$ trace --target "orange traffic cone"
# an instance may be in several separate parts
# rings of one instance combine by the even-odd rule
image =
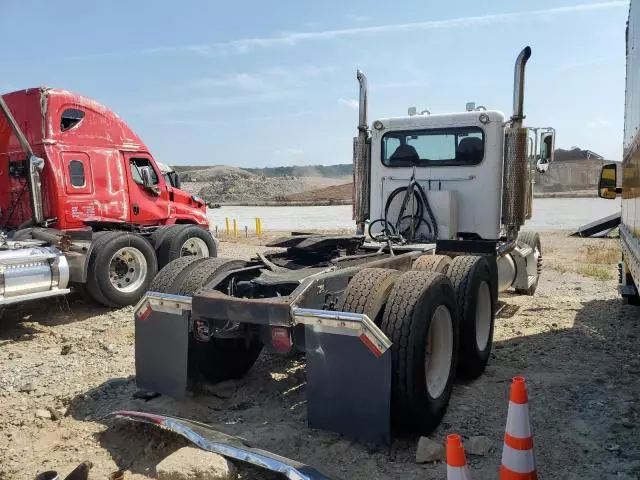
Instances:
[[[524,377],[519,376],[513,378],[511,386],[507,420],[499,480],[536,480],[537,478],[533,448],[533,440],[530,423],[527,390]]]
[[[466,461],[465,452],[459,435],[455,434],[451,434],[447,436],[446,443],[447,480],[471,480],[471,476]]]

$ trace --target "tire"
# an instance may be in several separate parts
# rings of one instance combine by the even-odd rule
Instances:
[[[119,307],[135,304],[147,290],[149,285],[157,272],[157,262],[154,250],[149,242],[141,236],[129,233],[117,232],[110,232],[98,238],[95,245],[93,258],[90,263],[87,283],[91,295],[106,306]],[[113,276],[117,274],[117,280]]]
[[[185,243],[192,239],[198,242],[198,246],[194,247],[197,250],[206,248],[208,254],[196,254],[196,256],[207,257],[217,257],[217,249],[215,241],[213,237],[209,231],[197,226],[191,225],[179,225],[166,231],[165,235],[161,237],[161,242],[157,249],[158,261],[160,266],[163,267],[172,261],[183,256]]]
[[[518,294],[532,296],[534,295],[537,288],[542,268],[542,251],[540,237],[537,232],[526,231],[524,232],[520,232],[518,236],[518,240],[528,245],[539,252],[537,263],[537,277],[535,283],[530,287],[526,289],[516,288],[515,291]]]
[[[496,310],[496,290],[494,277],[487,259],[480,256],[458,256],[453,259],[447,274],[451,281],[455,290],[460,322],[460,344],[458,362],[458,373],[460,377],[470,379],[480,376],[484,371],[490,356],[492,344]]]
[[[407,271],[397,280],[390,294],[384,313],[381,328],[393,343],[391,348],[392,358],[392,417],[395,425],[404,430],[424,434],[437,427],[445,413],[451,394],[456,374],[459,328],[455,292],[449,279],[440,273],[417,271]],[[439,372],[435,380],[432,369]],[[431,350],[428,358],[426,348]],[[432,344],[438,338],[442,341]],[[426,379],[429,374],[431,383]]]
[[[169,293],[172,286],[180,274],[189,268],[192,264],[203,261],[205,259],[193,256],[179,258],[171,262],[162,268],[154,278],[149,287],[149,291],[154,291],[162,293]]]
[[[363,268],[351,279],[347,287],[341,296],[336,306],[336,310],[349,312],[366,314],[376,325],[380,325],[388,297],[396,280],[400,277],[401,273],[396,270],[380,268]]]
[[[446,275],[448,267],[451,263],[451,258],[445,255],[422,255],[413,262],[412,270],[415,270],[441,273]]]
[[[209,282],[215,276],[220,273],[244,267],[247,263],[242,260],[237,260],[225,258],[206,258],[199,262],[195,262],[187,269],[183,270],[185,275],[177,277],[172,286],[169,292],[178,295],[192,295],[200,288]]]
[[[183,226],[181,225],[164,225],[158,227],[151,235],[150,240],[153,247],[157,251],[164,238],[169,232],[169,231],[177,226]]]
[[[262,351],[263,345],[256,336],[252,336],[248,344],[245,338],[233,339],[219,339],[213,338],[208,342],[199,342],[190,334],[189,339],[189,358],[188,362],[189,378],[199,380],[204,379],[213,383],[240,378],[246,374],[252,367]],[[207,258],[190,265],[189,274],[175,280],[170,293],[192,295],[217,274],[244,266],[246,261],[217,258]],[[171,263],[179,262],[183,259],[178,259]]]
[[[108,301],[102,293],[95,279],[94,271],[96,267],[96,257],[99,251],[101,251],[107,241],[117,237],[120,232],[109,231],[95,232],[92,238],[93,247],[90,254],[87,276],[85,285],[86,291],[94,301],[103,306],[111,306]]]

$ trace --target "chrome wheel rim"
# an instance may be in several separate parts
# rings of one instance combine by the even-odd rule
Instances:
[[[190,256],[205,257],[209,257],[209,249],[206,243],[203,239],[196,237],[191,237],[184,242],[181,247],[180,252],[180,256]]]
[[[453,351],[453,325],[451,313],[445,305],[441,305],[437,307],[432,316],[427,337],[427,342],[425,356],[425,375],[427,390],[430,396],[435,399],[439,398],[446,389],[450,374]]]
[[[121,292],[126,293],[134,292],[142,286],[146,280],[148,268],[146,260],[142,252],[135,248],[131,247],[123,247],[115,252],[109,262],[109,278],[112,285],[115,289]]]
[[[484,351],[486,348],[489,341],[491,326],[491,296],[488,284],[483,281],[478,288],[476,306],[475,324],[476,340],[476,344],[479,351]]]

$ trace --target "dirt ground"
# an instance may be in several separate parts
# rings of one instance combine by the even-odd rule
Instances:
[[[65,474],[84,459],[95,463],[91,478],[102,479],[114,470],[125,469],[129,479],[153,478],[156,463],[187,442],[154,427],[113,419],[109,413],[122,408],[171,414],[219,425],[229,433],[243,436],[257,446],[309,463],[335,479],[445,479],[445,464],[415,464],[416,438],[397,438],[390,449],[375,448],[332,434],[306,428],[304,360],[263,356],[244,380],[210,388],[209,394],[194,396],[180,402],[163,396],[146,402],[135,398],[132,308],[111,311],[83,303],[80,299],[71,297],[56,301],[38,302],[6,312],[0,327],[0,479],[30,479],[43,470],[54,469]],[[640,348],[638,344],[640,310],[623,304],[616,296],[616,239],[574,239],[559,231],[542,235],[545,269],[535,297],[505,296],[506,308],[497,320],[493,353],[485,375],[470,383],[457,382],[446,417],[430,438],[440,442],[452,431],[464,436],[485,435],[494,441],[494,451],[486,456],[468,456],[474,479],[495,479],[499,467],[510,380],[513,375],[527,376],[539,479],[567,479],[640,478]],[[222,243],[221,255],[249,257],[263,246]],[[278,478],[241,466],[241,478]]]

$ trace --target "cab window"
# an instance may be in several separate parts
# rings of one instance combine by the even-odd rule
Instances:
[[[143,183],[142,176],[140,172],[140,167],[149,167],[151,172],[151,180],[153,185],[157,185],[159,182],[158,177],[149,159],[141,158],[130,158],[130,168],[132,177],[135,182],[142,185]]]
[[[385,134],[382,140],[382,163],[389,167],[426,166],[442,166],[475,165],[480,163],[484,156],[484,132],[479,127],[460,127],[455,128],[424,130],[396,131]]]

